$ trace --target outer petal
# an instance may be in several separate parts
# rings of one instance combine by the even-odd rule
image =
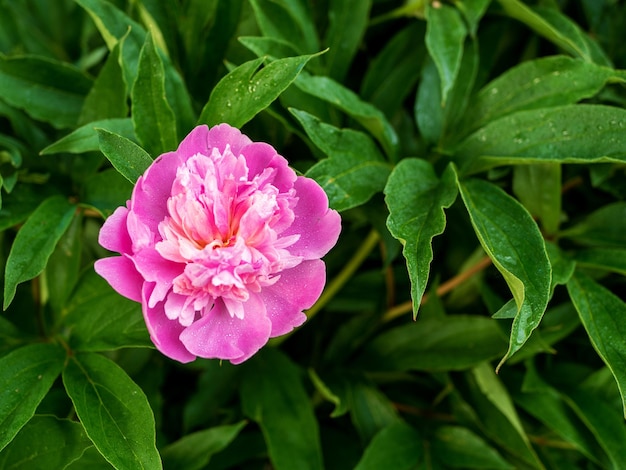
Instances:
[[[341,218],[335,210],[328,209],[328,199],[322,188],[312,179],[299,176],[294,186],[297,192],[298,202],[294,210],[295,214],[295,219],[292,225],[280,235],[285,236],[300,234],[300,239],[289,248],[291,255],[301,256],[307,259],[314,259],[323,257],[336,243],[341,230]]]
[[[121,253],[132,254],[132,243],[127,228],[128,209],[122,206],[117,208],[106,220],[99,233],[99,240],[100,245],[109,250]]]
[[[101,276],[120,294],[134,301],[141,302],[142,298],[141,292],[144,283],[144,279],[136,269],[132,260],[125,256],[117,256],[97,260],[94,265],[95,271]]]
[[[240,155],[242,148],[253,142],[246,136],[241,133],[239,129],[233,127],[227,124],[220,124],[209,129],[205,145],[209,149],[216,147],[222,154],[228,144],[232,152],[236,156]]]
[[[318,260],[311,260],[303,262],[297,266],[282,272],[280,280],[276,284],[264,288],[260,294],[267,309],[267,315],[272,324],[271,337],[280,336],[303,324],[306,319],[306,315],[302,311],[312,306],[321,294],[326,281],[324,261]]]
[[[210,153],[207,144],[209,129],[207,125],[201,125],[194,128],[183,140],[179,145],[176,151],[182,163],[194,155],[200,153],[208,156]]]
[[[191,353],[204,358],[215,358],[229,360],[234,364],[239,364],[255,354],[269,339],[271,328],[271,321],[267,318],[265,307],[259,296],[253,294],[244,305],[244,318],[231,317],[222,301],[218,299],[210,312],[187,328],[181,335],[180,339]]]
[[[162,301],[153,308],[148,308],[148,300],[151,296],[154,284],[145,282],[142,294],[143,295],[142,308],[146,324],[152,341],[160,352],[169,357],[182,363],[186,363],[194,360],[196,356],[188,351],[179,338],[185,328],[177,321],[169,320],[165,314]]]
[[[289,167],[286,159],[277,153],[275,149],[268,144],[255,142],[242,149],[242,153],[246,161],[249,171],[249,178],[251,179],[262,172],[267,168],[272,168],[276,170],[276,174],[273,179],[272,184],[282,192],[288,191],[293,185],[297,178],[295,172]]]

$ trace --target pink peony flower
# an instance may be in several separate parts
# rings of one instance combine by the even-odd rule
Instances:
[[[123,255],[98,260],[94,268],[120,294],[142,303],[143,313],[152,341],[163,354],[181,362],[193,361],[196,357],[225,359],[237,365],[254,355],[270,338],[285,334],[306,321],[303,310],[310,308],[319,297],[325,284],[325,266],[321,259],[336,243],[341,227],[338,212],[329,209],[327,195],[314,180],[297,175],[269,144],[253,142],[236,128],[223,124],[210,128],[199,125],[184,139],[177,150],[159,156],[138,180],[127,207],[120,207],[106,220],[98,239],[102,246]]]

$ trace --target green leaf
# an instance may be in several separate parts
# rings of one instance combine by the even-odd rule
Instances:
[[[463,52],[463,46],[467,31],[465,24],[458,10],[448,5],[437,2],[436,6],[430,3],[427,4],[426,12],[427,26],[425,42],[430,55],[436,64],[441,80],[441,99],[442,105],[446,103],[449,92],[457,79],[461,64]]]
[[[121,296],[110,287],[105,280],[95,273],[92,269],[88,269],[81,278],[64,311],[64,325],[70,329],[71,333],[69,343],[72,349],[78,351],[99,351],[112,350],[127,347],[152,347],[141,311],[141,305]]]
[[[57,128],[66,128],[74,126],[77,122],[86,96],[91,86],[91,81],[84,73],[68,64],[36,56],[19,56],[8,58],[0,54],[0,98],[15,107],[23,110],[29,115],[35,119],[47,122]]]
[[[626,416],[626,345],[623,340],[626,336],[626,329],[623,320],[626,315],[626,303],[610,291],[582,273],[575,273],[567,284],[568,292],[578,312],[584,327],[588,334],[592,344],[615,378],[621,394],[625,418]]]
[[[581,266],[605,270],[618,273],[626,276],[626,248],[590,248],[576,252],[575,257],[576,263]]]
[[[593,97],[609,82],[623,82],[623,76],[617,74],[615,70],[558,54],[557,56],[545,57],[523,62],[509,69],[481,89],[471,100],[466,117],[463,122],[464,136],[496,119],[518,111],[544,108],[574,104],[583,99]]]
[[[114,467],[109,463],[105,459],[98,451],[96,447],[92,445],[91,447],[87,448],[81,457],[68,466],[65,470],[83,470],[87,469],[92,470],[114,470]]]
[[[122,136],[108,131],[104,129],[98,128],[99,145],[102,152],[120,174],[134,184],[137,180],[154,161],[147,152],[136,144]]]
[[[46,155],[60,153],[71,153],[78,154],[99,150],[99,140],[97,130],[99,128],[104,129],[108,131],[128,138],[132,140],[136,139],[131,118],[116,118],[114,119],[107,119],[91,122],[78,128],[62,138],[41,150],[40,155]]]
[[[557,163],[518,165],[513,168],[513,191],[519,200],[526,208],[530,214],[541,221],[544,232],[548,235],[554,235],[558,229],[561,216],[561,165]]]
[[[178,145],[178,140],[176,128],[176,118],[168,102],[165,90],[165,80],[163,64],[157,52],[151,33],[147,33],[144,45],[141,49],[136,80],[131,92],[132,108],[132,117],[135,133],[143,147],[150,155],[157,156],[165,152],[175,150]]]
[[[220,80],[213,90],[209,99],[202,112],[198,122],[213,125],[224,122],[240,128],[257,114],[268,106],[293,82],[309,60],[320,54],[312,54],[275,60],[257,72],[258,67],[263,63],[263,58],[254,59],[243,64],[233,70]]]
[[[458,157],[464,160],[464,172],[479,172],[495,166],[512,164],[557,162],[568,163],[626,162],[626,153],[624,149],[626,145],[626,110],[612,106],[581,104],[516,112],[491,122],[464,140],[456,150]]]
[[[452,468],[477,468],[500,469],[514,469],[512,465],[506,462],[498,452],[477,435],[468,429],[460,426],[440,426],[435,433],[435,438],[432,443],[432,454],[445,465]]]
[[[389,397],[368,380],[359,377],[355,379],[350,378],[345,386],[345,392],[347,392],[347,397],[342,397],[342,401],[348,400],[349,409],[352,422],[363,442],[368,442],[380,431],[398,420],[398,414]]]
[[[476,179],[471,179],[458,184],[461,195],[470,216],[472,224],[481,244],[507,282],[517,306],[517,314],[513,321],[508,351],[501,361],[498,368],[523,345],[540,322],[550,297],[550,292],[552,273],[543,238],[531,216],[518,202],[492,183]]]
[[[350,129],[340,129],[324,122],[304,111],[294,109],[290,109],[291,113],[297,118],[314,144],[324,152],[329,158],[322,160],[309,169],[306,175],[314,179],[322,186],[329,198],[330,206],[339,211],[345,210],[365,203],[376,193],[383,189],[390,171],[390,166],[385,161],[375,144],[366,134]]]
[[[498,0],[508,15],[526,24],[536,32],[572,55],[580,57],[589,62],[594,62],[601,65],[610,65],[609,60],[601,49],[579,26],[566,16],[554,9],[548,8],[532,8],[517,0]]]
[[[87,437],[81,424],[67,419],[59,419],[53,416],[34,416],[21,430],[10,444],[0,454],[0,468],[7,469],[39,470],[62,469],[79,458],[87,448],[93,445]]]
[[[626,202],[615,202],[602,207],[588,215],[579,223],[561,232],[559,235],[584,245],[595,247],[602,247],[625,248],[626,244],[624,236],[626,229]]]
[[[463,370],[493,359],[506,352],[506,339],[495,321],[485,317],[465,315],[450,315],[445,317],[419,318],[416,322],[391,329],[380,334],[366,346],[358,360],[359,366],[369,371],[417,370],[429,371]]]
[[[421,444],[423,438],[411,425],[399,420],[384,428],[376,434],[367,447],[356,467],[355,470],[378,470],[382,468],[392,468],[395,470],[410,470],[416,468],[420,462],[424,459],[424,450]]]
[[[313,407],[302,382],[302,377],[295,365],[278,351],[274,349],[266,349],[247,362],[241,388],[241,397],[244,414],[259,424],[263,432],[272,464],[278,470],[319,469],[323,467],[318,426],[313,411]]]
[[[10,194],[4,195],[2,207],[0,210],[0,231],[4,231],[8,228],[21,224],[51,193],[54,194],[54,191],[48,191],[53,188],[42,188],[38,185],[24,184],[18,184]]]
[[[63,372],[63,383],[74,405],[76,412],[88,435],[100,452],[112,465],[119,469],[133,469],[137,468],[156,469],[161,468],[160,458],[155,443],[155,427],[153,413],[143,392],[120,367],[110,360],[100,355],[92,353],[76,354],[69,359]]]
[[[345,77],[356,52],[361,42],[368,24],[372,0],[331,0],[329,4],[329,25],[324,42],[329,46],[329,51],[325,58],[329,76],[341,82]]]
[[[127,96],[127,88],[123,76],[123,71],[120,64],[121,50],[123,39],[115,44],[95,81],[84,102],[79,119],[78,124],[83,125],[95,121],[100,121],[104,119],[121,118],[126,117],[128,113]]]
[[[491,2],[491,0],[463,0],[454,4],[464,16],[469,26],[469,33],[474,37],[476,34],[479,22],[485,13]]]
[[[209,462],[212,455],[220,451],[230,444],[237,436],[246,424],[245,421],[235,424],[218,426],[189,434],[162,449],[161,454],[163,460],[164,468],[175,470],[179,469],[192,470],[198,470],[206,467]]]
[[[57,243],[72,221],[76,210],[75,206],[62,196],[52,196],[44,201],[30,216],[20,229],[16,237],[7,260],[5,275],[4,292],[4,310],[8,307],[14,297],[17,285],[22,282],[32,279],[43,271]]]
[[[353,118],[373,135],[381,144],[387,155],[393,158],[397,154],[398,138],[395,131],[382,112],[370,104],[362,100],[357,94],[330,78],[301,73],[295,81],[295,85],[301,90],[309,94],[332,104]]]
[[[0,390],[0,450],[4,448],[33,416],[37,407],[44,397],[62,370],[66,352],[56,344],[31,344],[15,350],[0,359],[0,383],[5,384]]]
[[[403,160],[393,169],[385,188],[385,198],[390,214],[387,221],[387,226],[392,235],[402,243],[410,279],[414,317],[416,316],[429,279],[430,265],[433,258],[432,239],[444,231],[446,223],[444,208],[449,208],[455,201],[458,193],[455,172],[449,166],[442,176],[441,180],[437,177],[431,164],[425,160],[408,158]]]
[[[95,174],[85,182],[83,187],[84,191],[83,195],[81,199],[81,203],[90,206],[99,212],[105,218],[112,214],[118,207],[125,204],[130,198],[133,186],[130,182],[115,169],[109,169]]]

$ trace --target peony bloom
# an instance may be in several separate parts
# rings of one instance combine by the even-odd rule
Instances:
[[[237,365],[254,355],[270,338],[285,334],[306,321],[303,310],[310,308],[319,297],[325,284],[325,266],[321,259],[336,243],[341,228],[338,212],[329,209],[327,196],[316,181],[296,174],[269,144],[253,142],[236,128],[223,124],[210,128],[199,125],[184,139],[177,150],[159,156],[138,180],[127,207],[120,207],[106,220],[98,239],[102,246],[122,255],[98,260],[94,268],[119,293],[142,304],[143,313],[152,341],[163,354],[181,362],[192,361],[197,357],[225,359]]]

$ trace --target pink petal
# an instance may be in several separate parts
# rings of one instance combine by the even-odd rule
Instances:
[[[205,143],[205,148],[210,149],[214,147],[218,149],[220,153],[223,153],[227,145],[229,145],[232,153],[236,156],[240,155],[242,148],[251,143],[251,140],[246,136],[241,133],[239,129],[233,127],[227,124],[220,124],[209,129]]]
[[[134,255],[133,258],[136,268],[147,282],[156,282],[157,286],[152,294],[152,298],[148,297],[152,306],[156,302],[164,299],[167,292],[171,289],[174,279],[178,276],[183,273],[185,264],[173,262],[165,259],[156,251],[154,247],[147,247]]]
[[[244,318],[231,317],[227,309],[221,300],[217,300],[212,310],[199,320],[195,322],[182,333],[180,338],[190,352],[200,357],[229,360],[234,364],[239,364],[252,356],[268,341],[271,329],[271,321],[266,317],[265,307],[259,296],[252,294],[248,301],[244,303]]]
[[[107,218],[99,233],[99,242],[101,246],[111,251],[128,254],[132,253],[132,243],[128,232],[126,223],[129,211],[126,207],[120,206]]]
[[[143,295],[142,308],[146,324],[152,341],[160,352],[169,357],[182,363],[186,363],[194,360],[196,356],[189,352],[179,338],[185,328],[177,321],[168,319],[165,314],[162,302],[153,308],[148,307],[148,303],[147,299],[152,295],[154,284],[150,283],[145,283],[143,291]]]
[[[255,142],[242,149],[242,154],[244,155],[249,171],[249,179],[252,180],[256,175],[261,173],[267,168],[272,168],[276,170],[276,174],[272,182],[281,192],[290,190],[297,178],[295,172],[289,167],[286,159],[278,154],[274,148],[268,144]]]
[[[294,209],[295,219],[292,225],[280,235],[287,236],[297,234],[301,235],[298,241],[289,248],[290,253],[295,256],[301,256],[307,259],[321,258],[336,244],[341,230],[341,218],[337,212],[328,208],[328,199],[322,188],[312,179],[299,176],[294,186],[297,192],[298,202]]]
[[[194,155],[200,153],[207,156],[211,153],[208,150],[207,141],[208,139],[209,129],[207,125],[201,125],[194,128],[183,140],[179,145],[176,151],[182,162],[187,160]]]
[[[111,286],[115,290],[120,294],[134,301],[141,302],[142,298],[141,294],[142,286],[144,282],[143,278],[136,269],[132,260],[125,256],[117,256],[97,260],[94,265],[95,271],[107,281]]]
[[[276,284],[264,288],[261,294],[267,310],[267,315],[272,323],[271,337],[279,336],[289,332],[304,323],[306,316],[302,311],[309,308],[317,301],[323,290],[326,278],[324,261],[319,260],[305,261],[293,268],[283,271],[279,280]]]

